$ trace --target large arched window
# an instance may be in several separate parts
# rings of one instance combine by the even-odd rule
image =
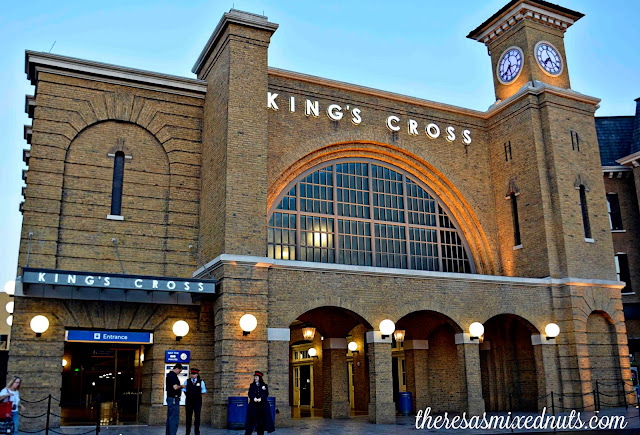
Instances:
[[[465,273],[475,272],[467,246],[458,226],[439,199],[425,186],[400,169],[379,161],[342,159],[328,162],[305,173],[290,186],[270,213],[268,228],[268,257],[280,259],[437,271]]]

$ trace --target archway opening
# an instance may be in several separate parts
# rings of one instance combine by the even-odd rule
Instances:
[[[489,319],[484,325],[485,329],[483,341],[480,345],[480,355],[482,386],[483,395],[487,411],[538,411],[538,387],[535,355],[531,335],[539,333],[533,325],[519,316],[510,314],[502,314]]]
[[[598,400],[597,406],[603,408],[625,406],[625,392],[620,363],[615,328],[609,317],[603,312],[594,311],[590,314],[587,320],[587,336],[589,356],[589,364],[591,372],[591,384],[592,391],[597,392]]]
[[[373,329],[367,321],[352,311],[337,307],[319,307],[302,314],[290,325],[289,384],[289,397],[293,418],[317,417],[334,418],[346,418],[368,414],[369,396],[369,374],[365,341],[365,333]]]
[[[463,367],[461,350],[456,343],[455,336],[463,331],[452,319],[440,313],[432,311],[417,311],[406,315],[399,320],[396,325],[397,330],[405,331],[405,341],[399,344],[394,338],[392,348],[394,365],[398,368],[394,372],[394,401],[399,404],[398,395],[402,392],[410,392],[413,400],[413,412],[430,407],[433,412],[461,412],[466,410],[466,384]]]

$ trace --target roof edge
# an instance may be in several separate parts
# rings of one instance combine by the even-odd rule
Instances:
[[[566,29],[585,15],[581,13],[543,0],[512,0],[477,27],[468,34],[467,38],[485,42],[485,34],[499,23],[501,19],[504,21],[509,21],[507,28],[512,25],[511,21],[519,21],[524,18],[532,18],[533,14],[529,16],[521,14],[515,14],[516,16],[510,18],[508,17],[513,11],[515,13],[519,6],[521,10],[527,8],[540,12],[548,12],[553,18],[557,19],[561,17],[566,19],[567,23],[555,23],[561,28]],[[505,29],[497,28],[496,33],[500,33]],[[553,24],[548,22],[546,24]]]
[[[200,93],[206,93],[207,83],[203,80],[160,73],[82,59],[48,53],[25,50],[25,72],[32,85],[36,85],[38,79],[37,75],[39,67],[51,68],[66,71],[78,72],[90,75],[115,79],[127,82],[148,84],[162,88]]]

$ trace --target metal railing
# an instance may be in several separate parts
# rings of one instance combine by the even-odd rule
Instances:
[[[53,401],[60,403],[60,399],[56,398],[50,394],[43,398],[35,401],[31,401],[23,399],[20,400],[25,403],[36,404],[46,401],[47,403],[47,410],[45,413],[37,415],[26,415],[19,413],[20,418],[35,419],[46,417],[44,428],[36,430],[29,430],[19,429],[20,433],[34,434],[43,432],[47,435],[51,433],[63,435],[61,427],[53,428],[51,426],[51,416],[55,417],[62,420],[62,416],[53,413],[51,409]],[[94,433],[97,435],[100,433],[101,421],[101,406],[102,402],[99,393],[91,403],[96,409],[96,414],[95,427],[88,431],[79,433],[74,433],[74,435],[86,435]]]

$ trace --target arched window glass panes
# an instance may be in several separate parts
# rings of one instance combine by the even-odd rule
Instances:
[[[373,160],[340,160],[320,167],[302,176],[289,189],[269,216],[268,233],[268,257],[280,259],[447,272],[470,273],[475,272],[466,244],[458,227],[438,199],[423,186],[401,170]]]

